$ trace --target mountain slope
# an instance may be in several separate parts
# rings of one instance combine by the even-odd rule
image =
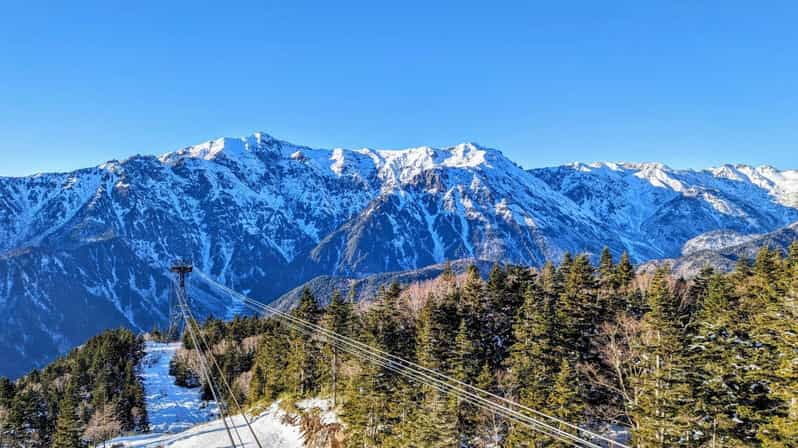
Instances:
[[[721,272],[730,272],[734,270],[739,259],[743,257],[753,261],[761,248],[766,247],[786,253],[791,243],[798,240],[798,221],[782,228],[764,234],[746,235],[736,235],[728,231],[722,232],[713,232],[697,237],[685,244],[685,250],[682,256],[676,258],[651,261],[641,265],[639,269],[645,271],[652,271],[658,266],[668,263],[676,275],[686,278],[690,278],[698,274],[703,267],[710,266]],[[704,244],[707,239],[714,240],[709,244],[701,245],[697,240]]]
[[[785,225],[798,219],[798,182],[798,171],[779,171],[770,167],[724,166],[707,170],[675,170],[660,164],[633,164],[597,163],[588,165],[577,163],[555,168],[534,169],[530,171],[579,205],[580,209],[596,219],[609,224],[627,245],[634,259],[640,261],[654,258],[673,257],[679,255],[682,245],[689,239],[709,231],[721,229],[732,230],[743,234],[764,233]]]
[[[275,300],[271,305],[279,309],[288,310],[292,308],[298,303],[304,289],[308,288],[321,305],[327,306],[336,290],[344,296],[353,293],[352,301],[357,303],[373,299],[378,296],[380,287],[387,287],[395,281],[404,287],[408,285],[438,278],[446,268],[446,264],[436,264],[417,269],[403,271],[378,273],[358,278],[350,277],[323,275],[312,279],[294,288]],[[452,261],[448,264],[454,274],[463,274],[472,263],[477,266],[484,277],[486,278],[493,264],[489,262],[470,259]]]
[[[400,150],[311,149],[258,133],[244,138],[222,138],[155,157],[139,156],[69,173],[39,175],[22,178],[0,178],[0,294],[3,325],[0,329],[0,374],[14,376],[41,364],[103,328],[122,325],[141,330],[166,321],[169,299],[168,265],[174,258],[190,258],[199,269],[231,287],[263,299],[272,299],[318,276],[357,278],[384,272],[408,271],[449,260],[470,258],[538,265],[549,259],[559,260],[565,251],[597,254],[606,244],[616,256],[627,249],[636,261],[676,256],[685,241],[708,231],[728,228],[745,234],[766,233],[798,219],[796,172],[766,168],[728,167],[712,171],[675,171],[659,165],[577,165],[526,171],[497,151],[469,143],[441,149],[423,147]],[[199,314],[229,315],[232,304],[220,301],[211,291],[191,291]]]

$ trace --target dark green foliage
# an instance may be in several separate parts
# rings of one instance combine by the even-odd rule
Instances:
[[[82,445],[81,434],[93,414],[107,404],[114,404],[122,431],[146,431],[148,427],[143,387],[135,368],[143,356],[143,340],[127,330],[121,329],[103,333],[89,340],[86,344],[53,363],[41,371],[33,371],[13,384],[0,378],[0,409],[4,408],[8,410],[7,428],[1,436],[0,441],[12,441],[30,447],[77,447]]]
[[[762,250],[754,263],[742,260],[734,273],[725,275],[706,269],[689,282],[671,278],[666,268],[637,277],[626,253],[616,263],[606,249],[594,267],[587,255],[565,255],[559,267],[548,262],[540,271],[514,266],[495,266],[486,280],[474,267],[458,278],[447,268],[438,280],[415,293],[393,284],[381,290],[368,307],[358,310],[337,292],[323,311],[311,293],[305,290],[293,315],[341,335],[349,336],[377,350],[396,355],[584,428],[601,421],[628,427],[634,447],[702,446],[798,447],[798,254],[798,245],[792,246],[786,258],[776,251]],[[208,320],[200,329],[215,348],[227,382],[241,384],[242,377],[251,379],[239,398],[249,403],[279,399],[336,395],[337,412],[345,424],[346,446],[361,447],[437,446],[442,447],[554,447],[563,443],[465,401],[399,375],[391,368],[338,351],[322,331],[308,332],[273,319]],[[0,382],[0,406],[12,395],[11,421],[25,421],[16,427],[39,428],[53,424],[30,417],[52,411],[46,407],[37,412],[41,391]],[[178,363],[172,369],[188,383],[197,375]],[[92,406],[115,391],[100,388],[92,396]],[[90,370],[93,359],[79,364]],[[121,377],[126,378],[130,369],[126,364]]]
[[[688,431],[685,408],[690,397],[686,379],[687,367],[684,357],[684,346],[681,338],[678,317],[678,304],[668,284],[667,268],[661,268],[655,274],[646,294],[649,310],[643,317],[641,323],[644,334],[643,363],[641,373],[635,380],[640,395],[633,411],[633,417],[638,424],[633,439],[639,446],[676,446]]]
[[[274,331],[275,322],[254,317],[244,317],[236,316],[232,321],[226,322],[210,317],[198,328],[196,336],[199,344],[208,346],[213,354],[213,359],[208,356],[207,362],[214,384],[222,385],[216,391],[230,406],[234,405],[233,397],[240,403],[245,401],[253,393],[245,387],[239,387],[237,381],[243,374],[252,371],[258,357],[257,340]],[[170,375],[175,376],[176,384],[186,387],[202,387],[202,398],[210,401],[213,397],[209,383],[196,368],[196,363],[190,365],[189,361],[196,358],[195,347],[188,331],[184,331],[183,346],[190,354],[186,356],[175,356],[170,364]],[[257,371],[253,371],[253,379],[249,389],[256,388],[258,394],[264,393],[266,384],[262,365]],[[230,386],[235,396],[231,397],[225,383]]]
[[[70,379],[68,383],[62,399],[58,407],[59,411],[54,435],[53,436],[52,448],[74,448],[82,446],[83,444],[80,438],[81,430],[81,424],[76,414],[77,396],[75,381]]]
[[[315,335],[307,333],[301,329],[292,328],[285,374],[287,381],[288,390],[299,396],[306,396],[318,392],[320,367],[320,345],[313,339]],[[321,315],[321,311],[315,298],[309,290],[305,289],[302,294],[299,305],[291,313],[299,319],[314,324],[318,323]]]

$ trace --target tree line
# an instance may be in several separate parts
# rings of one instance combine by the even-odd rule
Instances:
[[[292,315],[339,333],[574,424],[603,431],[610,425],[636,447],[791,447],[798,446],[798,242],[785,255],[777,250],[762,249],[754,260],[740,259],[734,272],[726,274],[707,268],[691,281],[671,277],[668,267],[637,275],[626,253],[616,262],[606,249],[595,266],[586,255],[566,255],[559,265],[549,263],[539,270],[516,266],[495,266],[484,280],[475,266],[459,277],[449,270],[423,288],[403,290],[396,283],[382,289],[367,307],[337,292],[324,310],[306,289]],[[252,404],[280,399],[323,396],[332,398],[346,426],[347,445],[355,447],[443,447],[474,446],[538,447],[561,446],[559,442],[426,386],[413,383],[389,369],[337,352],[317,336],[289,328],[277,320],[249,318],[226,323],[211,319],[203,327],[222,357],[223,371],[241,401]],[[175,370],[192,371],[185,362]]]
[[[354,294],[337,292],[325,309],[307,289],[291,313],[299,318],[556,417],[598,431],[613,429],[635,447],[798,447],[798,246],[795,242],[786,253],[763,248],[754,260],[740,259],[734,272],[722,273],[706,268],[690,281],[672,277],[666,265],[652,273],[637,274],[625,253],[616,261],[606,249],[594,265],[587,255],[565,255],[558,265],[549,263],[539,269],[497,264],[484,279],[475,266],[458,276],[448,268],[438,279],[404,289],[395,283],[383,288],[367,303],[354,303]],[[305,333],[272,318],[238,317],[228,323],[209,317],[200,328],[222,370],[212,378],[219,385],[223,374],[239,402],[252,406],[280,400],[323,396],[331,399],[345,426],[347,447],[557,447],[562,443],[422,384],[414,383],[385,366],[376,365],[337,351],[318,335]],[[74,447],[103,440],[126,431],[147,431],[143,386],[135,370],[143,355],[143,339],[127,330],[114,330],[96,337],[44,369],[34,371],[15,382],[0,378],[0,447]],[[169,367],[179,385],[202,387],[206,400],[211,398],[209,386],[201,376],[191,339],[183,335],[183,347]]]

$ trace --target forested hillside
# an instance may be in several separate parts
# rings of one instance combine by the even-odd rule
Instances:
[[[143,355],[143,340],[125,328],[102,333],[40,371],[35,370],[14,382],[0,377],[0,447],[53,448],[73,448],[83,446],[88,442],[101,442],[121,433],[131,431],[146,431],[148,427],[144,393],[136,368]]]
[[[566,255],[559,266],[547,264],[539,271],[517,266],[495,267],[485,281],[475,268],[458,277],[448,270],[438,279],[403,291],[397,283],[381,291],[370,306],[360,309],[338,293],[324,310],[309,291],[304,292],[294,315],[449,375],[560,418],[601,431],[600,421],[627,428],[631,445],[642,447],[698,446],[717,447],[740,446],[785,447],[798,446],[798,243],[791,245],[788,256],[763,248],[754,260],[741,260],[733,274],[719,274],[707,268],[693,281],[670,278],[667,269],[636,276],[627,256],[615,263],[607,250],[596,267],[584,255]],[[423,385],[413,384],[389,370],[333,351],[320,337],[307,335],[273,320],[249,318],[226,323],[211,319],[204,326],[238,399],[250,404],[317,396],[333,397],[345,425],[347,446],[488,446],[495,441],[501,446],[559,446],[556,442]],[[184,382],[194,381],[188,350],[172,368]]]

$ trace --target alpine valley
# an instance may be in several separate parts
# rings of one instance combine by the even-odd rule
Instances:
[[[171,282],[167,267],[176,258],[190,258],[197,268],[222,283],[265,301],[274,300],[298,286],[320,277],[354,279],[392,272],[412,271],[452,260],[473,259],[484,263],[507,262],[540,267],[546,260],[560,260],[565,253],[588,253],[595,259],[605,245],[617,256],[626,251],[635,263],[727,249],[779,231],[798,220],[798,171],[782,171],[775,168],[729,165],[703,170],[677,170],[655,163],[581,163],[549,168],[524,169],[495,150],[468,143],[446,148],[421,147],[401,150],[311,149],[258,133],[245,138],[222,138],[155,157],[141,155],[69,173],[43,174],[20,178],[0,178],[0,375],[15,377],[46,363],[104,329],[122,326],[141,331],[167,323]],[[190,294],[200,312],[225,317],[236,311],[237,304],[223,302],[210,291],[194,289]]]

